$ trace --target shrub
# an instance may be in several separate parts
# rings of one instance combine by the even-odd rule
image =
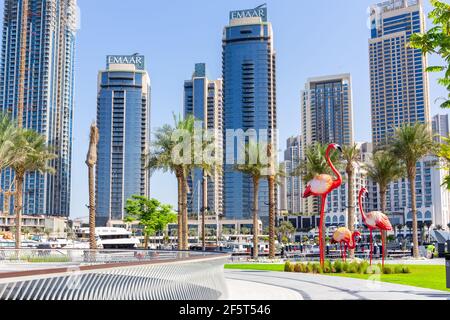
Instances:
[[[333,266],[335,270],[335,273],[342,273],[343,269],[343,265],[341,261],[337,260],[339,261],[335,261]]]
[[[342,270],[345,272],[347,272],[349,268],[349,263],[348,262],[344,262],[342,266]]]
[[[395,274],[399,274],[403,273],[403,267],[401,266],[395,266],[394,271]]]
[[[332,264],[330,260],[326,260],[324,265],[323,272],[326,273],[331,273],[332,271]]]
[[[323,274],[324,272],[324,271],[320,265],[318,265],[317,268],[316,272],[319,274]]]
[[[383,273],[386,274],[392,274],[393,272],[392,267],[390,266],[385,266],[383,269]]]
[[[356,273],[358,273],[358,266],[354,264],[351,264],[348,266],[347,273],[353,274]]]
[[[297,263],[296,265],[295,263],[294,270],[294,271],[298,273],[302,272],[302,265],[301,263]]]
[[[295,272],[295,264],[290,264],[289,268],[289,272]]]
[[[306,266],[306,273],[313,273],[313,264],[312,266],[309,262]]]
[[[368,273],[368,269],[370,265],[367,261],[362,261],[360,264],[360,268],[359,272],[362,274],[366,274]]]
[[[286,272],[290,272],[290,265],[291,265],[290,261],[286,261],[284,268],[285,273]]]
[[[403,266],[402,269],[402,273],[407,274],[411,273],[410,268],[406,266]]]
[[[312,266],[312,269],[313,273],[317,273],[318,268],[318,264],[314,263]]]

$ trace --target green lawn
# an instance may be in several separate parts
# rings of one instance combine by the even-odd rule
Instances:
[[[380,275],[380,281],[413,286],[439,290],[448,291],[450,292],[450,289],[446,289],[446,279],[445,266],[427,265],[408,265],[411,271],[411,274]],[[230,264],[225,266],[225,269],[254,270],[275,271],[284,272],[284,264]],[[345,277],[361,279],[367,280],[374,275],[356,274],[326,274],[330,276]]]

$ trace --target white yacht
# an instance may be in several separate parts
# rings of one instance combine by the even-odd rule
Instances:
[[[138,239],[132,236],[132,233],[123,228],[107,227],[98,227],[94,229],[98,247],[104,249],[134,249],[138,247],[140,243]],[[84,242],[89,240],[89,228],[80,228],[77,234],[78,240]]]

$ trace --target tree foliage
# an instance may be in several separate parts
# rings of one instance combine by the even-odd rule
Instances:
[[[139,225],[143,227],[144,234],[148,237],[154,235],[158,232],[163,232],[166,228],[168,224],[173,223],[177,221],[177,216],[170,205],[165,205],[154,199],[150,199],[144,196],[134,195],[127,201],[125,208],[126,214],[127,212],[126,222],[133,222],[138,221]]]
[[[447,89],[448,93],[447,97],[440,107],[445,108],[450,108],[450,4],[435,0],[429,0],[434,8],[434,10],[429,14],[429,18],[433,21],[433,26],[427,33],[416,33],[411,36],[411,47],[421,49],[424,54],[436,54],[442,58],[445,64],[441,66],[432,66],[427,68],[427,71],[432,72],[443,72],[444,76],[437,81]]]

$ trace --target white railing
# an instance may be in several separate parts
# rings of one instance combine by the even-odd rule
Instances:
[[[0,250],[0,300],[209,300],[224,299],[227,295],[223,271],[223,267],[229,256],[225,255],[199,252],[151,251],[118,251],[102,250],[98,251],[82,250]]]

